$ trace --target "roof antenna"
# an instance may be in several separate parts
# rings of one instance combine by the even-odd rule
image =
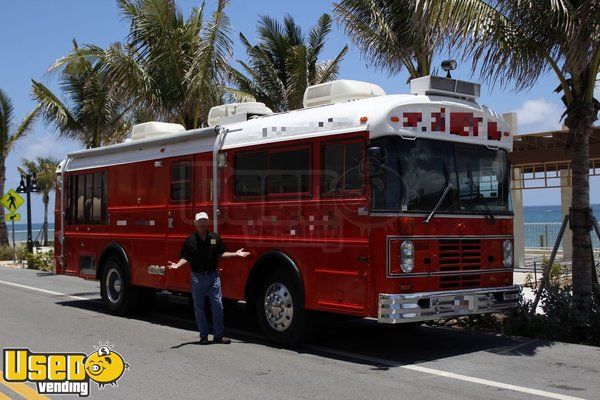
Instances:
[[[457,61],[450,59],[452,60],[446,60],[442,61],[441,66],[442,69],[447,72],[446,78],[451,80],[451,71],[456,69],[457,65]]]

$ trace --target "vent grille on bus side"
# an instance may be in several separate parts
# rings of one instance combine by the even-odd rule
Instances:
[[[446,239],[438,241],[439,251],[439,268],[440,272],[458,272],[455,274],[444,276],[440,276],[440,289],[448,289],[478,287],[481,282],[481,274],[461,274],[461,272],[477,270],[481,269],[481,241],[478,239]]]

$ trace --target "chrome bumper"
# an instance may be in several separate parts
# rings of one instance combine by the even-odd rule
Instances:
[[[396,294],[379,294],[379,301],[378,322],[391,324],[407,322],[432,320],[494,312],[506,311],[517,307],[521,296],[521,286],[515,285],[506,287],[460,290],[450,291]]]

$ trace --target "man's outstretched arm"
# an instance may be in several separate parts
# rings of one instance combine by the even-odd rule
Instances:
[[[221,257],[225,258],[242,257],[247,257],[251,253],[244,251],[243,247],[235,252],[223,252],[221,256]]]
[[[183,266],[188,262],[185,258],[181,258],[177,263],[171,262],[173,261],[168,261],[168,263],[167,268],[172,269],[177,269]]]

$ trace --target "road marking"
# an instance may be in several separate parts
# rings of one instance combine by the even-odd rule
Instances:
[[[17,393],[23,397],[29,400],[49,400],[49,397],[38,394],[36,390],[23,383],[18,383],[8,382],[4,380],[2,371],[0,371],[0,384],[2,384],[6,387]],[[2,399],[1,395],[0,399]]]
[[[396,367],[439,376],[487,386],[510,390],[523,393],[541,396],[543,397],[561,400],[585,400],[585,399],[542,390],[534,389],[500,382],[484,379],[469,376],[421,366],[412,364],[410,365],[405,365],[385,359],[377,357],[365,356],[355,353],[331,349],[326,347],[316,346],[305,346],[306,348],[343,357],[345,358],[366,361],[370,363],[377,364],[389,367]]]
[[[415,365],[403,365],[402,368],[440,376],[488,386],[529,394],[555,399],[564,400],[583,400],[582,398],[574,397],[551,392],[514,385],[490,380],[472,377],[460,374],[453,373]]]
[[[397,367],[457,380],[510,390],[523,393],[561,400],[584,400],[586,399],[535,389],[484,379],[449,372],[415,365],[404,365],[388,360],[376,357],[367,356],[349,352],[319,346],[307,345],[306,348],[347,358],[367,361],[374,364],[384,365],[390,367]],[[17,287],[53,295],[67,297],[72,299],[89,301],[94,299],[87,298],[38,288],[0,280],[0,284]],[[516,347],[519,347],[524,344],[520,344]],[[46,397],[37,397],[46,399]],[[236,331],[229,329],[229,331]],[[34,390],[28,387],[26,388]],[[248,335],[248,333],[243,334]]]
[[[4,285],[16,287],[40,292],[52,295],[65,297],[76,300],[95,300],[84,297],[71,295],[59,292],[52,291],[39,288],[20,284],[15,283],[6,281],[0,280],[0,284],[4,284]]]
[[[538,341],[538,339],[532,339],[515,345],[507,348],[503,350],[497,352],[494,354],[503,355],[507,355],[517,349]]]

